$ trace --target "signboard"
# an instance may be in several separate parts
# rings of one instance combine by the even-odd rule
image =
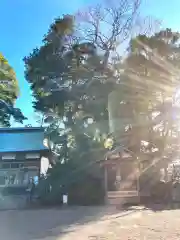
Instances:
[[[63,204],[67,204],[68,202],[68,195],[63,195]]]
[[[33,154],[26,154],[25,158],[28,159],[39,159],[40,158],[40,154],[36,153],[31,153]]]
[[[14,160],[16,158],[16,154],[6,154],[2,155],[2,160]]]

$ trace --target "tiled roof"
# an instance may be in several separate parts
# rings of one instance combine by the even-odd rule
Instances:
[[[19,152],[32,151],[36,151],[49,150],[43,145],[44,135],[44,129],[42,128],[34,128],[28,127],[30,128],[0,128],[0,152]]]

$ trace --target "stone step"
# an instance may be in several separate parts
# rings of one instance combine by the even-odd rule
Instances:
[[[138,191],[109,191],[107,194],[107,204],[111,205],[126,204],[128,203],[132,204],[136,204],[140,202],[140,198],[139,193]]]

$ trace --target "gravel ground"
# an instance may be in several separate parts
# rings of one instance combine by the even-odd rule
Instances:
[[[137,208],[133,208],[129,210],[118,210],[114,208],[96,207],[76,207],[78,208],[61,209],[37,210],[15,211],[0,211],[0,232],[2,240],[56,240],[101,240],[134,240],[138,239],[143,240],[153,240],[157,239],[178,240],[180,239],[180,209],[170,210],[153,211],[149,209]]]

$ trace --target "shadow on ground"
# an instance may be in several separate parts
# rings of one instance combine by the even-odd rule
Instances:
[[[156,202],[150,201],[152,202],[142,203],[139,207],[137,206],[131,206],[129,205],[123,206],[123,210],[126,211],[138,211],[138,209],[141,209],[141,211],[150,210],[154,212],[169,210],[175,210],[180,209],[180,202],[172,202],[168,203],[160,202]],[[118,210],[118,205],[117,208]]]
[[[60,208],[48,209],[23,210],[1,211],[0,214],[0,225],[1,239],[6,240],[39,240],[58,240],[62,237],[68,234],[76,231],[84,226],[92,222],[96,224],[96,221],[101,222],[112,221],[131,214],[142,211],[151,210],[155,212],[159,211],[170,210],[180,208],[180,204],[155,204],[149,203],[141,206],[123,206],[109,207],[105,206],[99,207],[69,207],[65,209]],[[92,234],[93,236],[93,229]]]
[[[0,228],[1,236],[3,240],[25,240],[23,239],[30,240],[40,239],[47,240],[51,239],[55,240],[58,239],[64,235],[72,232],[76,230],[84,225],[92,222],[110,220],[114,218],[118,218],[130,214],[135,211],[137,211],[137,209],[132,210],[128,209],[124,210],[116,208],[111,208],[103,206],[104,207],[70,207],[66,209],[57,209],[25,210],[16,211],[18,210],[4,211],[0,212]]]
[[[175,202],[171,203],[149,203],[144,205],[145,207],[145,209],[147,209],[151,210],[155,212],[160,211],[171,210],[175,210],[180,209],[180,202],[174,203]]]

